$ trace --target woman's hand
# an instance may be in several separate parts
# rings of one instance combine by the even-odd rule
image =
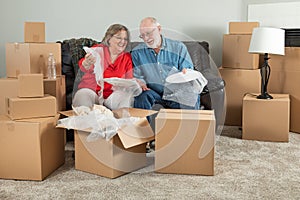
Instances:
[[[142,81],[138,79],[136,79],[137,83],[139,84],[143,91],[150,90],[150,88],[148,88],[146,84]]]
[[[95,64],[96,60],[96,59],[91,53],[87,53],[85,56],[85,58],[82,63],[82,64],[84,67],[84,68],[88,70],[88,68],[89,70],[91,66]]]

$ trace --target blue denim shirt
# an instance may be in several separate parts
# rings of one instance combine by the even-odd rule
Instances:
[[[181,72],[183,68],[193,69],[193,64],[190,56],[186,47],[182,42],[169,39],[162,36],[162,47],[157,55],[154,50],[143,43],[134,48],[131,53],[134,66],[134,77],[146,83],[149,88],[155,91],[160,94],[163,94],[163,90],[166,78],[169,74],[172,68],[174,67]]]

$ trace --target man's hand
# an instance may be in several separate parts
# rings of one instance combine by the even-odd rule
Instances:
[[[88,68],[89,70],[91,66],[95,64],[96,60],[97,59],[93,56],[92,55],[91,53],[87,53],[85,56],[85,58],[82,63],[82,64],[84,67],[84,68],[88,70]]]
[[[183,68],[182,71],[183,74],[186,74],[187,70],[186,68]]]
[[[140,80],[138,79],[136,79],[137,83],[139,84],[143,91],[150,90],[150,88],[148,88],[146,84]]]

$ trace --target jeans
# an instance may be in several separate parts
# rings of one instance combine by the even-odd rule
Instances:
[[[159,94],[153,90],[145,90],[147,91],[143,91],[139,96],[135,97],[134,102],[134,107],[137,108],[147,109],[151,110],[156,104],[160,104],[161,106],[165,108],[178,109],[190,109],[195,110],[200,109],[200,96],[199,94],[198,99],[194,107],[190,106],[189,106],[172,101],[162,99],[162,95]]]
[[[195,110],[200,109],[200,94],[194,107],[189,106],[185,105],[172,101],[162,99],[162,95],[159,94],[153,90],[147,90],[142,92],[139,96],[135,97],[134,102],[134,107],[137,108],[152,110],[158,110],[161,108],[181,109],[188,109]],[[154,120],[157,114],[149,116],[148,115],[147,119],[151,126],[154,132],[155,126],[155,120]]]

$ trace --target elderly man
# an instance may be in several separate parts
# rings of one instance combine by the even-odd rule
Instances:
[[[147,17],[142,20],[140,24],[140,37],[144,42],[133,49],[131,53],[134,66],[134,76],[138,81],[144,91],[139,96],[135,97],[134,106],[135,108],[152,109],[156,105],[160,105],[164,107],[178,109],[199,109],[200,105],[200,96],[194,106],[186,105],[173,101],[163,99],[164,87],[166,80],[166,78],[174,68],[185,73],[187,69],[193,69],[193,63],[185,45],[182,42],[169,39],[165,37],[161,34],[161,26],[154,17]]]

